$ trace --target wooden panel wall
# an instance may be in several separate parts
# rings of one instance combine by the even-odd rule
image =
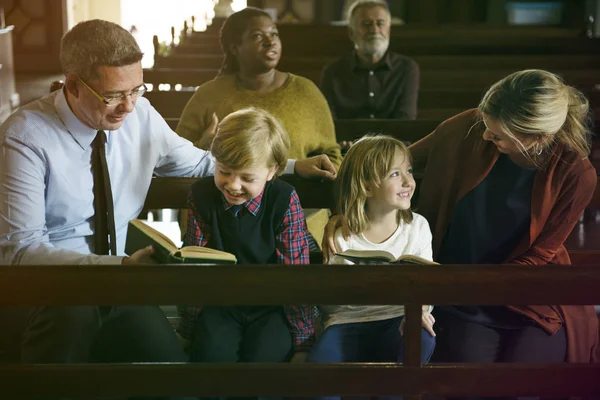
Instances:
[[[4,29],[0,28],[0,124],[8,117],[14,108],[18,107],[18,95],[16,95],[13,61],[13,47],[12,43],[13,27],[10,26]]]
[[[14,25],[14,49],[15,69],[19,72],[51,72],[55,73],[61,70],[58,56],[61,38],[66,29],[66,19],[64,15],[65,5],[63,0],[0,0],[0,7],[4,7],[7,25]]]

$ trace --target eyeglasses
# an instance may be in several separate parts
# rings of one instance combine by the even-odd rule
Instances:
[[[78,77],[77,79],[88,89],[101,101],[108,107],[114,107],[124,102],[127,97],[131,96],[133,100],[146,94],[147,88],[145,84],[132,90],[130,93],[122,93],[117,95],[111,96],[103,96],[90,87],[88,84]]]

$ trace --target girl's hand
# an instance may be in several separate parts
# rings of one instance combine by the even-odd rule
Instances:
[[[434,329],[433,331],[433,326],[435,323],[435,319],[429,311],[429,306],[423,306],[422,321],[422,326],[432,337],[436,336]],[[402,319],[399,329],[402,336],[404,335],[404,329],[406,322],[406,318]],[[427,308],[427,312],[426,309],[424,309]]]
[[[435,323],[435,319],[431,313],[427,312],[422,314],[422,327],[433,337],[437,336],[436,335],[435,331],[433,330],[433,326]]]

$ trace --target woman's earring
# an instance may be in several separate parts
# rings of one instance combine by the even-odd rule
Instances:
[[[543,151],[543,147],[542,146],[539,142],[534,145],[534,151],[537,156],[541,155]]]

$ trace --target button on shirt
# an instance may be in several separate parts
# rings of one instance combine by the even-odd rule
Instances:
[[[384,57],[376,66],[369,68],[362,67],[359,63],[358,56],[354,52],[329,64],[324,70],[321,88],[328,102],[334,118],[342,119],[379,118],[415,119],[417,115],[417,105],[420,75],[417,63],[410,58],[389,52]]]
[[[91,144],[97,131],[82,124],[69,108],[63,91],[56,91],[22,108],[13,114],[0,128],[0,264],[98,264],[121,263],[121,257],[99,256],[93,255],[93,177],[91,167]],[[136,218],[141,211],[153,175],[187,177],[206,176],[214,173],[214,161],[208,152],[195,148],[188,140],[178,137],[145,98],[139,98],[133,112],[127,116],[121,128],[107,133],[106,153],[114,201],[117,242],[117,253],[123,255],[128,222]]]

